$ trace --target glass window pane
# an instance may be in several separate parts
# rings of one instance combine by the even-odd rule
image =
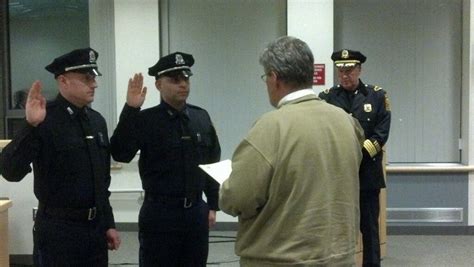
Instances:
[[[71,50],[89,46],[89,19],[88,0],[9,0],[9,28],[11,87],[9,109],[21,109],[24,105],[26,92],[35,80],[42,80],[44,96],[48,99],[54,98],[57,93],[57,87],[53,76],[43,68],[54,58]]]

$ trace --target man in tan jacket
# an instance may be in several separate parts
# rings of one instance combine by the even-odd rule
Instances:
[[[312,90],[313,64],[313,56],[307,44],[297,38],[289,37],[282,37],[269,44],[260,57],[260,62],[266,72],[262,76],[266,82],[270,103],[277,109],[263,115],[255,124],[246,137],[237,148],[232,159],[232,172],[228,180],[223,183],[220,192],[219,206],[226,213],[239,217],[239,226],[235,250],[243,266],[349,266],[355,264],[355,253],[356,239],[359,228],[359,183],[357,175],[362,157],[361,146],[363,139],[363,132],[359,124],[341,109],[321,101]]]

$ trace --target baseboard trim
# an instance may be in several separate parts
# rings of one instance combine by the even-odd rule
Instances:
[[[474,226],[387,226],[387,235],[474,235]]]
[[[387,226],[387,234],[390,235],[474,235],[474,226]],[[215,226],[210,231],[237,231],[238,227],[238,222],[217,222]],[[138,223],[117,223],[116,226],[119,231],[138,231]]]
[[[238,227],[238,223],[236,222],[217,222],[215,226],[210,230],[213,231],[237,231]],[[128,223],[116,223],[116,226],[117,230],[122,231],[128,232],[133,231],[138,231],[138,223],[132,222]]]
[[[129,232],[137,232],[138,230],[138,223],[132,222],[128,223],[115,223],[116,228],[120,233],[120,231]]]
[[[10,255],[9,260],[10,260],[10,264],[14,264],[18,266],[32,266],[33,264],[33,256],[30,254],[16,254],[14,255]]]

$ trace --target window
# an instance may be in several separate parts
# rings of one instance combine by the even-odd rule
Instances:
[[[49,0],[8,0],[8,24],[2,23],[2,27],[8,25],[9,35],[8,41],[10,51],[1,53],[9,59],[9,72],[1,71],[9,76],[1,76],[6,93],[6,103],[2,103],[6,108],[5,132],[7,138],[11,138],[19,125],[18,121],[24,117],[24,105],[27,93],[32,83],[36,80],[41,80],[43,87],[43,95],[48,99],[53,99],[57,93],[57,87],[53,76],[43,68],[57,56],[68,52],[74,49],[89,46],[89,15],[88,0],[63,0],[59,1]],[[3,60],[2,68],[8,67]]]

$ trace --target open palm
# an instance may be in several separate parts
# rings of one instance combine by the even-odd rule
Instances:
[[[141,73],[136,73],[133,78],[129,79],[127,94],[127,105],[131,106],[132,107],[138,108],[142,106],[145,100],[147,88],[143,86],[143,77]]]
[[[26,117],[27,122],[31,125],[35,127],[45,120],[46,112],[46,100],[42,94],[41,95],[42,87],[40,81],[36,80],[32,85],[29,91],[25,109]]]

